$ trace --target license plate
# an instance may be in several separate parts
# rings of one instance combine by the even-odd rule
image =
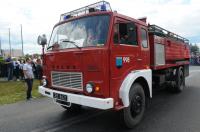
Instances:
[[[67,98],[68,100],[67,95],[65,95],[57,93],[53,93],[53,98],[67,102]]]

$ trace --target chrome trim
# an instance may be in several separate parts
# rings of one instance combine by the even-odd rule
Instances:
[[[112,98],[102,98],[94,97],[83,95],[82,95],[71,93],[64,92],[55,90],[48,88],[42,87],[44,86],[39,86],[38,89],[39,93],[41,93],[41,94],[50,98],[54,99],[53,97],[53,93],[56,93],[66,95],[68,99],[68,103],[69,102],[73,104],[77,104],[90,107],[96,108],[104,110],[114,108],[114,99]],[[51,94],[46,94],[46,92],[50,93]],[[63,104],[58,104],[61,105]]]
[[[74,90],[83,91],[83,77],[82,72],[64,72],[56,71],[52,71],[51,74],[51,83],[52,87],[62,88],[65,89]],[[56,75],[53,75],[54,74]]]

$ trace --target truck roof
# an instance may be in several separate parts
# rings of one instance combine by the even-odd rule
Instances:
[[[148,29],[150,34],[152,34],[162,37],[166,37],[170,39],[177,40],[175,41],[180,41],[184,43],[189,44],[189,40],[174,33],[167,30],[156,25],[148,25]]]
[[[109,2],[103,1],[99,1],[101,2],[98,2],[85,6],[69,12],[61,14],[60,19],[60,21],[66,20],[72,17],[77,17],[79,16],[88,14],[93,12],[97,12],[108,11],[106,12],[112,11],[111,7]]]
[[[120,18],[125,18],[129,20],[134,21],[134,22],[142,25],[147,26],[147,25],[144,21],[138,20],[128,16],[120,14],[115,11],[112,11],[111,7],[109,2],[103,1],[101,1],[99,2],[85,6],[75,10],[65,13],[61,14],[60,17],[59,23],[56,24],[56,26],[67,21],[68,20],[76,19],[82,17],[93,15],[104,14],[113,14],[115,16],[122,17]]]
[[[64,13],[60,15],[60,19],[59,21],[54,27],[63,23],[64,23],[69,20],[77,19],[83,17],[95,15],[108,14],[110,14],[114,16],[120,17],[120,18],[129,20],[141,25],[148,27],[149,33],[162,37],[166,37],[170,39],[177,40],[175,41],[180,41],[184,43],[189,44],[189,40],[174,33],[167,30],[156,25],[147,25],[146,21],[145,20],[146,18],[139,19],[135,19],[131,17],[117,13],[117,11],[112,11],[111,7],[109,2],[104,1],[100,1],[77,9],[66,13]]]

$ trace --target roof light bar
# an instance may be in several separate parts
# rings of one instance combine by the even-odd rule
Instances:
[[[110,8],[110,3],[105,1],[101,1],[96,3],[80,8],[63,14],[61,14],[60,19],[60,21],[64,21],[72,17],[74,17],[87,14],[92,12],[105,11],[112,11],[111,6]]]

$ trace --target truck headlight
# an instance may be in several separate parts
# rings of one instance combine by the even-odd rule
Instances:
[[[41,82],[42,84],[42,86],[47,86],[47,81],[46,76],[41,77],[43,78]]]
[[[47,80],[46,79],[42,79],[42,86],[47,86]]]
[[[86,83],[86,90],[88,93],[92,93],[94,90],[94,85],[92,83],[88,83],[87,85]]]

